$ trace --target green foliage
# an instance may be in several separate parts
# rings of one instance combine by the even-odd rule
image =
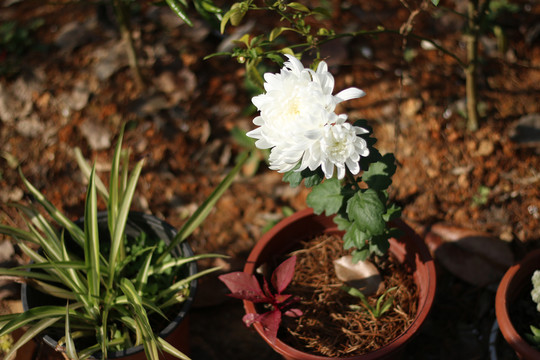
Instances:
[[[356,178],[347,170],[347,176],[341,181],[336,178],[327,179],[323,181],[324,177],[320,168],[315,171],[293,169],[284,175],[283,180],[290,183],[293,188],[300,185],[303,180],[306,187],[312,187],[311,191],[307,198],[307,204],[313,209],[316,214],[337,215],[334,219],[340,230],[345,230],[344,245],[346,249],[353,249],[353,261],[363,260],[374,254],[382,256],[389,248],[388,238],[398,235],[396,229],[386,227],[387,223],[399,217],[401,213],[400,207],[389,202],[387,190],[392,183],[392,177],[396,171],[395,158],[393,154],[387,154],[382,156],[374,146],[376,140],[368,134],[363,136],[368,145],[370,152],[369,156],[361,159],[361,168],[366,170]],[[371,128],[362,120],[355,123],[355,125],[364,127],[371,132]]]
[[[491,189],[486,186],[482,185],[478,187],[477,192],[472,198],[473,206],[479,206],[486,205],[489,199],[489,196],[491,192]]]
[[[361,310],[363,309],[368,312],[376,319],[380,318],[381,316],[392,308],[394,297],[387,297],[390,292],[396,290],[398,287],[393,287],[388,289],[376,300],[375,305],[371,305],[367,298],[359,289],[343,285],[341,289],[347,292],[349,295],[357,297],[361,300],[362,306],[356,305],[351,305],[350,308],[354,310]]]
[[[214,23],[216,19],[221,20],[222,9],[216,6],[212,0],[193,0],[193,4],[196,10],[201,16],[211,23]],[[189,19],[188,12],[189,5],[187,0],[164,0],[167,4],[175,14],[181,18],[184,22],[190,26],[193,26],[193,22]]]
[[[0,76],[14,75],[16,73],[20,70],[20,57],[33,48],[41,48],[37,43],[34,37],[35,34],[44,23],[44,19],[39,18],[31,20],[28,24],[21,24],[16,21],[7,21],[0,24]]]
[[[220,255],[208,254],[174,257],[170,253],[200,225],[241,168],[246,158],[242,157],[239,162],[168,244],[161,239],[149,236],[142,231],[137,238],[126,233],[131,203],[143,164],[141,159],[129,173],[127,159],[121,152],[122,130],[114,154],[108,189],[98,177],[94,167],[90,167],[82,157],[80,150],[76,152],[82,171],[88,178],[83,227],[73,222],[44,197],[21,173],[22,180],[29,192],[46,214],[41,214],[38,207],[15,204],[28,228],[22,229],[0,224],[0,233],[14,238],[23,252],[32,260],[34,264],[0,270],[0,275],[24,278],[38,290],[58,299],[60,304],[68,302],[66,306],[38,306],[20,314],[0,316],[0,337],[26,325],[30,326],[23,337],[11,348],[9,356],[36,335],[60,322],[64,322],[65,336],[59,340],[59,345],[65,344],[70,358],[85,358],[99,350],[106,356],[108,351],[125,349],[142,343],[148,359],[157,360],[159,352],[165,351],[181,359],[188,358],[162,339],[157,339],[150,325],[149,317],[164,317],[168,308],[184,301],[189,296],[191,282],[217,269],[211,268],[189,276],[186,267],[191,262]],[[104,228],[98,224],[98,193],[107,207],[107,216]],[[78,337],[95,338],[95,344],[84,349],[75,349]],[[27,242],[40,246],[43,252],[37,252],[28,246]]]
[[[532,325],[530,325],[530,327],[531,333],[529,333],[525,334],[525,336],[529,342],[535,346],[536,348],[540,349],[540,329]]]

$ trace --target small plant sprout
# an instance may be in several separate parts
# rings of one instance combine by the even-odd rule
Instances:
[[[271,341],[275,343],[279,326],[281,322],[282,314],[292,317],[297,317],[303,314],[301,310],[291,307],[293,303],[297,302],[299,299],[283,292],[292,280],[296,262],[296,256],[292,256],[280,264],[274,271],[271,278],[272,289],[264,277],[262,289],[257,278],[255,275],[242,272],[234,272],[218,276],[219,278],[227,287],[231,292],[230,296],[234,298],[250,301],[256,303],[266,304],[267,311],[260,314],[247,314],[243,317],[243,321],[247,327],[258,321],[261,324]]]
[[[536,270],[533,274],[532,279],[533,288],[531,292],[531,296],[533,301],[537,304],[537,309],[540,313],[540,270]],[[532,334],[526,334],[528,340],[539,348],[540,348],[540,328],[535,327],[534,325],[530,325],[530,327]]]
[[[359,289],[345,285],[344,284],[341,288],[349,294],[349,295],[357,297],[361,300],[364,309],[367,311],[376,319],[380,318],[383,314],[390,310],[393,304],[394,298],[393,296],[387,297],[389,293],[397,289],[397,287],[392,287],[386,290],[377,300],[374,306],[370,304],[367,298]],[[362,310],[362,306],[358,305],[350,305],[351,310]]]

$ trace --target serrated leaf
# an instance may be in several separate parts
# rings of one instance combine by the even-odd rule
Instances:
[[[312,171],[308,169],[301,171],[301,174],[304,179],[304,184],[306,188],[310,188],[318,185],[322,182],[324,178],[324,174],[320,167],[313,171]]]
[[[387,222],[394,220],[400,217],[401,215],[401,207],[400,207],[395,204],[391,204],[391,206],[387,208],[387,210],[385,214],[383,214],[383,220]]]
[[[380,159],[382,160],[370,164],[368,169],[364,172],[362,176],[362,180],[371,188],[378,191],[387,189],[391,185],[392,181],[392,176],[396,170],[395,159],[393,154],[386,154]]]
[[[389,244],[387,236],[385,234],[383,235],[374,236],[370,239],[369,244],[369,250],[371,254],[375,254],[381,256],[387,252],[389,248],[390,244]]]
[[[351,225],[346,229],[346,233],[343,237],[344,245],[344,249],[349,249],[354,247],[355,248],[360,249],[366,246],[367,241],[370,239],[370,235],[359,228],[357,224],[353,222],[349,224]]]
[[[285,172],[282,179],[284,182],[288,182],[290,186],[294,188],[300,185],[303,179],[303,178],[300,172],[298,172],[293,169],[287,172]]]
[[[355,249],[352,254],[352,261],[354,262],[363,261],[367,259],[371,254],[368,249],[367,246],[366,248],[360,249]]]
[[[341,193],[340,181],[334,178],[333,179],[329,179],[318,185],[313,187],[311,192],[307,197],[306,202],[314,211],[318,215],[324,212],[328,215],[336,214],[342,206],[344,197]]]
[[[385,222],[382,216],[386,212],[386,208],[376,191],[368,188],[365,192],[358,192],[347,201],[347,212],[353,222],[357,225],[359,229],[373,235],[378,235],[383,233],[385,229]]]

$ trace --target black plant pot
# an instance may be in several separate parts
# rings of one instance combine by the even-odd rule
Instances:
[[[129,212],[125,233],[129,239],[134,239],[144,232],[148,238],[161,239],[168,244],[175,236],[177,232],[175,228],[154,216],[138,212]],[[193,280],[190,284],[190,290],[188,298],[184,301],[178,313],[157,335],[166,340],[185,354],[189,353],[188,316],[188,312],[192,305],[197,287],[197,281]],[[34,307],[45,305],[65,305],[58,303],[58,299],[43,293],[24,283],[21,288],[21,298],[24,312]],[[108,359],[145,359],[143,345],[108,353]],[[111,242],[107,224],[108,220],[106,212],[98,212],[98,219],[99,234],[101,243]],[[172,255],[178,257],[188,257],[193,256],[193,251],[186,241],[173,250]],[[184,277],[195,275],[198,271],[196,262],[190,262],[179,276]],[[51,335],[43,334],[40,338],[54,350],[59,343]],[[75,223],[83,229],[83,219],[81,218]],[[70,238],[65,233],[66,245],[69,249]],[[166,354],[162,354],[163,359],[177,359]],[[102,353],[95,353],[94,358],[101,359]],[[79,249],[70,249],[75,253]],[[81,248],[81,258],[83,253]]]

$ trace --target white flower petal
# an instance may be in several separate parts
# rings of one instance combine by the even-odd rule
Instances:
[[[365,92],[363,90],[353,87],[341,91],[341,92],[335,95],[335,99],[336,97],[338,101],[338,103],[349,100],[362,97],[365,96]]]

